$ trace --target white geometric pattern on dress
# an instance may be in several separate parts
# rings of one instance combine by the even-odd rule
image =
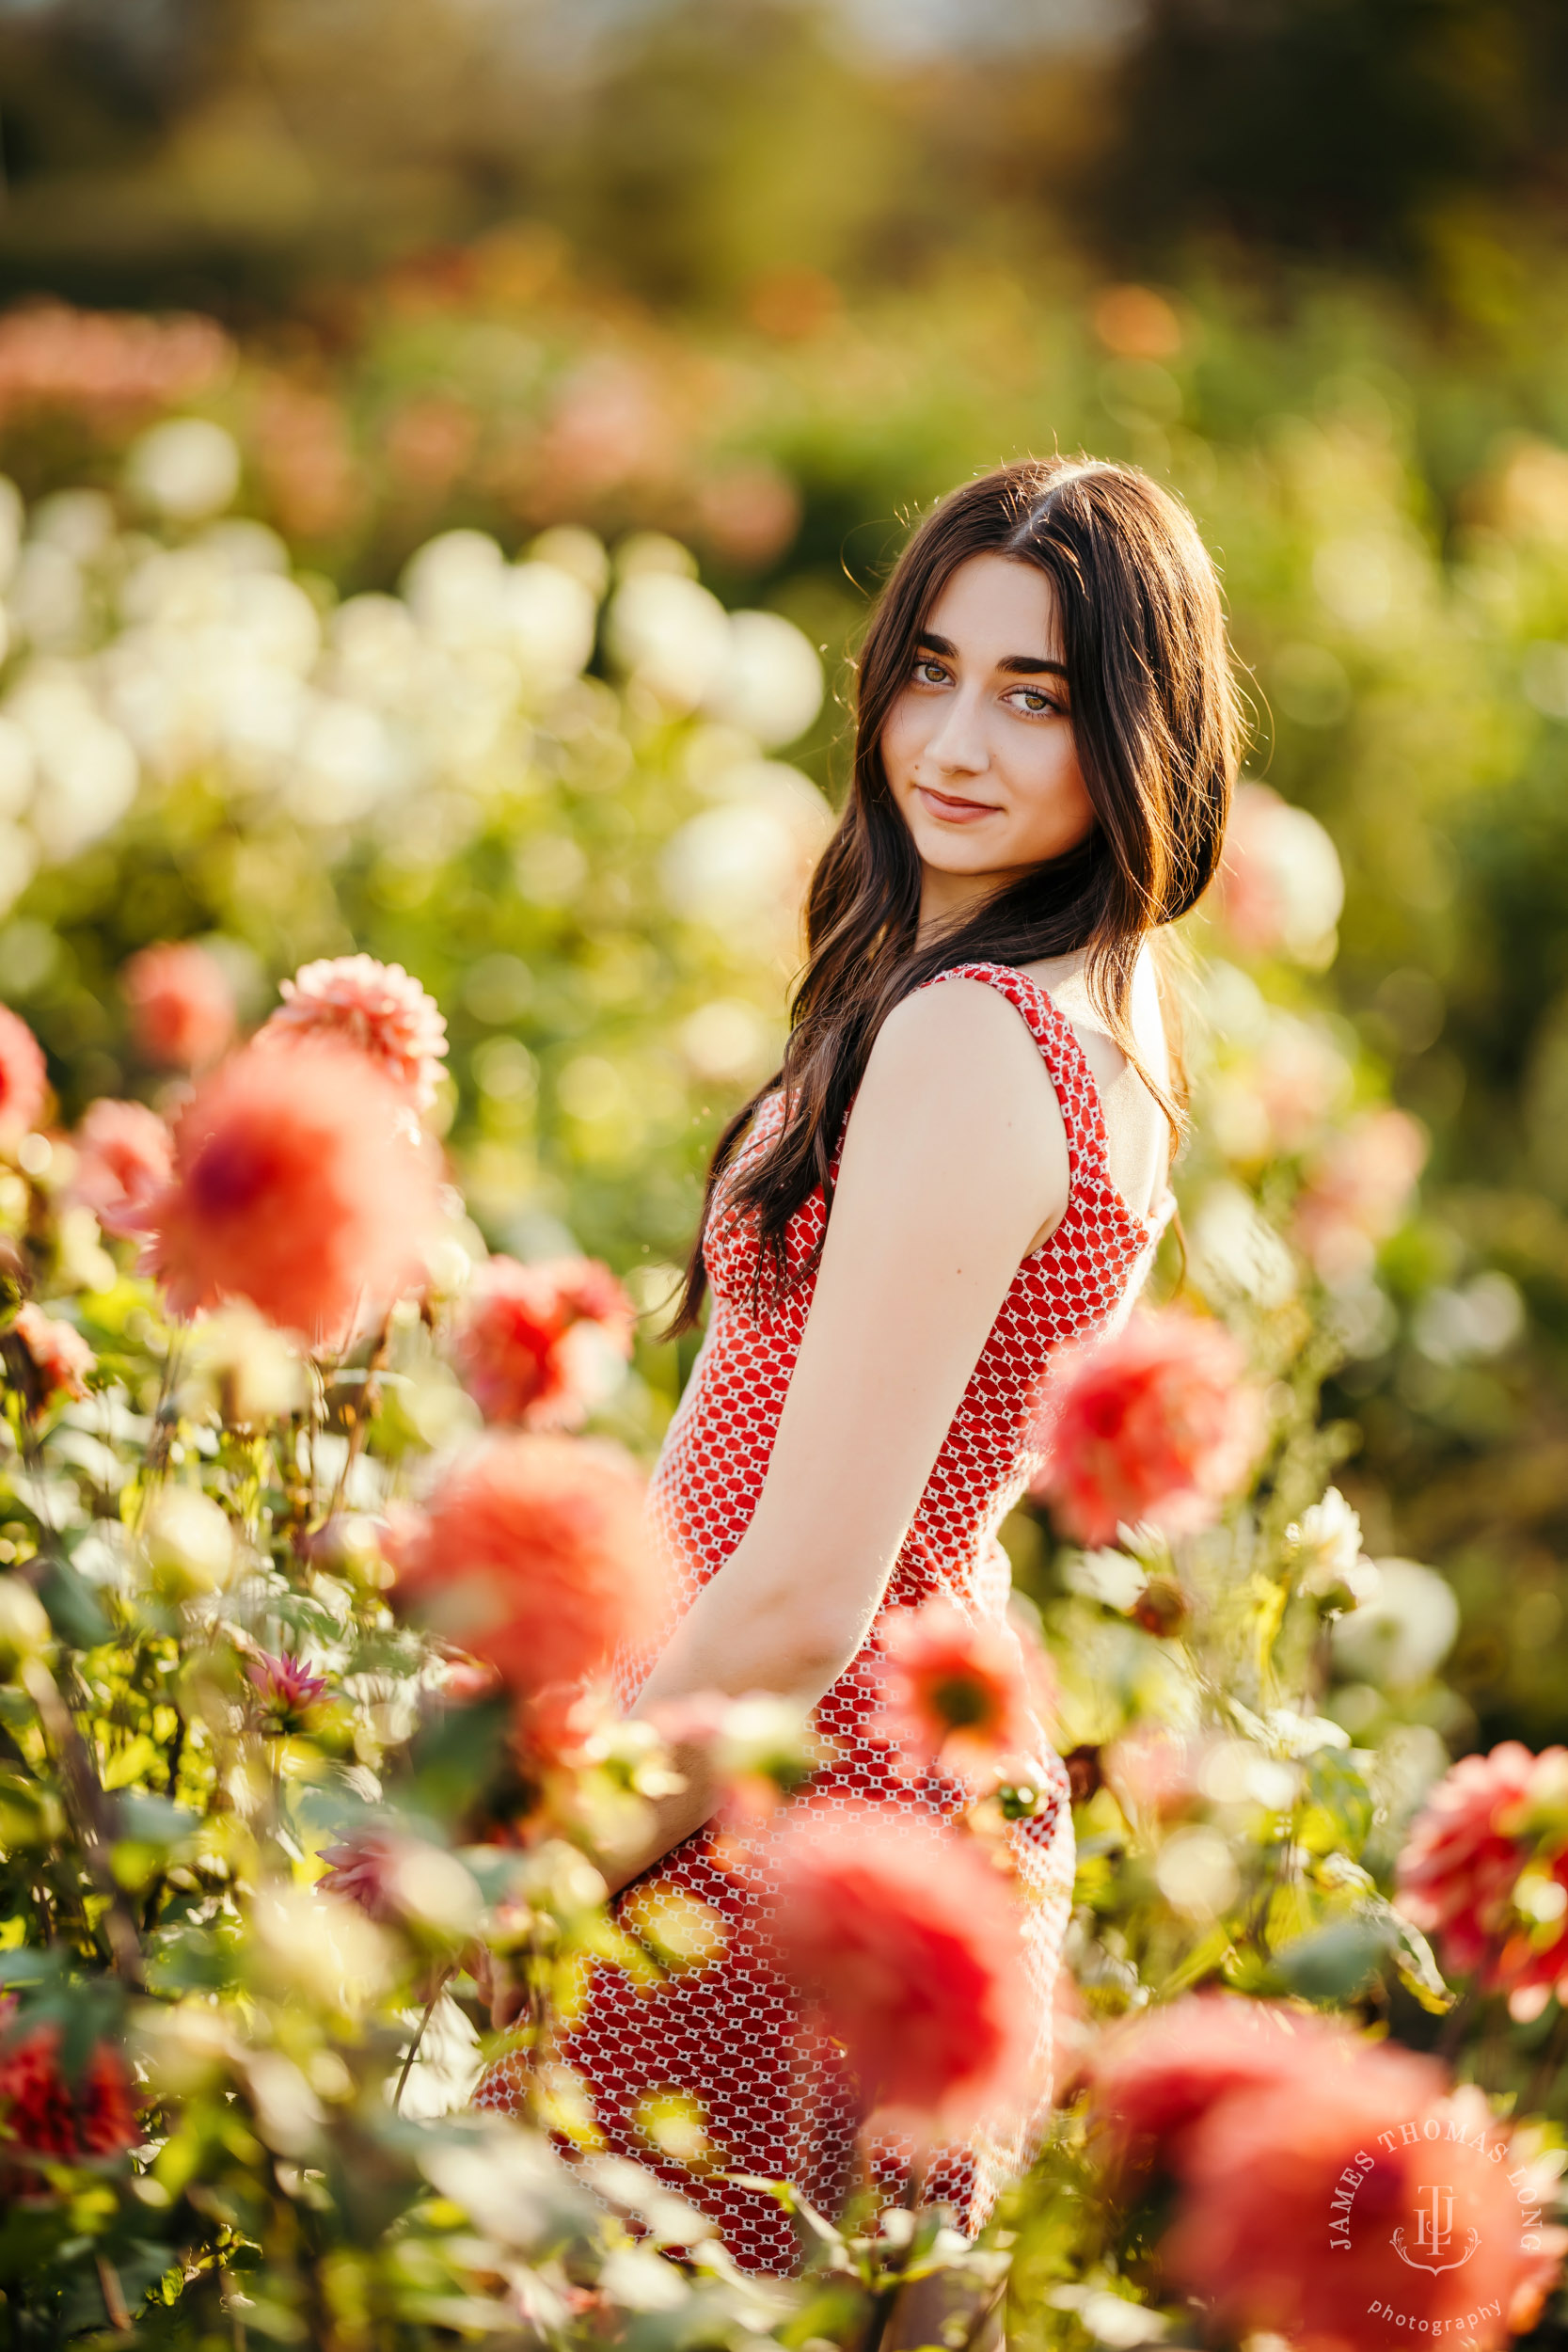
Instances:
[[[718,1864],[710,1829],[686,1838],[636,1883],[640,1907],[666,1893],[709,1903],[726,1924],[723,1956],[643,1995],[618,1971],[595,1962],[580,2012],[553,2053],[581,2076],[608,2147],[637,2159],[716,2217],[734,2259],[752,2270],[788,2273],[800,2259],[796,2231],[774,2201],[662,2159],[638,2129],[639,2103],[673,2090],[698,2102],[719,2170],[791,2180],[820,2209],[832,2215],[869,2162],[878,2184],[899,2195],[909,2150],[885,2139],[863,2153],[855,2090],[832,2042],[816,2032],[768,1957],[767,1873],[759,1862]],[[1062,1107],[1069,1157],[1069,1203],[1054,1233],[1019,1266],[937,1459],[887,1590],[883,1610],[912,1608],[940,1594],[972,1617],[1005,1625],[1010,1577],[997,1530],[1041,1466],[1038,1397],[1051,1353],[1060,1343],[1117,1326],[1129,1311],[1173,1204],[1168,1195],[1153,1217],[1138,1216],[1110,1184],[1099,1093],[1071,1025],[1033,978],[1010,966],[970,962],[922,985],[966,977],[990,984],[1014,1005],[1037,1040]],[[712,1302],[709,1327],[649,1485],[651,1520],[674,1566],[674,1602],[658,1639],[617,1666],[621,1702],[629,1707],[679,1615],[740,1542],[758,1502],[816,1280],[812,1271],[767,1313],[750,1306],[758,1246],[753,1225],[728,1210],[734,1181],[777,1133],[782,1099],[763,1103],[751,1134],[717,1190],[704,1242]],[[1037,1813],[1009,1828],[1036,2011],[1036,2073],[1025,2107],[929,2157],[922,2196],[950,2202],[964,2232],[981,2227],[1002,2185],[1029,2163],[1050,2098],[1052,1998],[1071,1898],[1074,1854],[1067,1768],[1041,1731],[1033,1765],[1044,1795]],[[865,1727],[880,1691],[879,1617],[865,1645],[818,1705],[813,1721],[832,1759],[811,1784],[816,1799],[880,1803],[894,1833],[901,1817],[957,1814],[968,1801],[958,1782],[933,1773],[907,1778]],[[785,1240],[791,1270],[803,1270],[826,1226],[820,1188],[792,1216]],[[480,2084],[476,2106],[516,2112],[525,2058],[501,2058]]]

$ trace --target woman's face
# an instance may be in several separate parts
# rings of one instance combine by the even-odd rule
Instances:
[[[1053,584],[1034,564],[986,552],[969,559],[951,576],[929,614],[906,681],[884,727],[880,749],[887,781],[925,868],[921,916],[942,918],[1076,846],[1093,828],[1095,815],[1080,768],[1069,706],[1062,643]]]

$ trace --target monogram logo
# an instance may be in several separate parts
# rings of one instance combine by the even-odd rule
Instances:
[[[1411,2267],[1436,2273],[1460,2267],[1472,2257],[1480,2242],[1480,2231],[1473,2227],[1466,2230],[1464,2250],[1456,2253],[1453,2221],[1454,2192],[1450,2185],[1439,2184],[1417,2191],[1415,2252],[1411,2250],[1403,2224],[1391,2233],[1391,2242],[1400,2258]],[[1428,2253],[1435,2259],[1422,2259]]]

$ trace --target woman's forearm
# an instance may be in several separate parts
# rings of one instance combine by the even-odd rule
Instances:
[[[712,1772],[708,1751],[703,1743],[676,1740],[672,1746],[672,1762],[683,1784],[679,1790],[646,1803],[644,1823],[634,1845],[618,1848],[613,1857],[600,1854],[596,1860],[612,1897],[709,1820],[721,1801],[723,1792]]]
[[[893,1560],[850,1563],[834,1557],[831,1540],[815,1539],[815,1530],[799,1526],[765,1529],[754,1523],[736,1549],[697,1595],[655,1664],[638,1698],[637,1711],[705,1692],[736,1698],[761,1690],[814,1705],[857,1655],[881,1601]]]
[[[816,1625],[804,1623],[798,1597],[783,1608],[769,1608],[758,1595],[737,1550],[698,1596],[645,1681],[632,1711],[644,1718],[662,1706],[713,1692],[736,1699],[764,1690],[814,1707],[853,1659],[864,1636],[860,1615],[841,1624],[820,1609]],[[672,1761],[684,1785],[680,1790],[649,1803],[643,1830],[634,1845],[598,1862],[613,1895],[709,1820],[723,1798],[705,1743],[676,1740]]]

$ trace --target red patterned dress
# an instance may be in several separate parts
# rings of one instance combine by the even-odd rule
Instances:
[[[710,1905],[726,1925],[722,1957],[643,1994],[615,1969],[596,1963],[583,2009],[556,2053],[582,2078],[607,2147],[645,2165],[714,2216],[734,2258],[746,2268],[787,2273],[800,2260],[796,2232],[774,2201],[717,2178],[726,2171],[793,2181],[819,2210],[833,2214],[858,2175],[861,2115],[834,2045],[814,2031],[768,1959],[762,1867],[717,1859],[706,1827],[677,1845],[636,1883],[640,1909],[663,1889]],[[1069,1203],[1054,1233],[1019,1266],[935,1464],[887,1590],[883,1613],[943,1597],[973,1616],[1006,1625],[1010,1571],[996,1531],[1041,1465],[1036,1408],[1047,1360],[1057,1343],[1116,1326],[1142,1283],[1172,1202],[1148,1218],[1131,1211],[1108,1178],[1103,1118],[1092,1075],[1070,1025],[1035,980],[1013,967],[971,962],[937,977],[986,981],[1013,1003],[1036,1039],[1062,1105],[1069,1156]],[[679,1614],[739,1544],[757,1504],[813,1292],[812,1276],[760,1317],[750,1309],[755,1231],[726,1213],[728,1184],[721,1181],[704,1242],[712,1302],[708,1331],[653,1475],[649,1498],[656,1529],[676,1565],[677,1601],[662,1640],[622,1670],[623,1704],[630,1704]],[[1070,1903],[1074,1853],[1067,1769],[1042,1731],[1033,1762],[1043,1798],[1036,1814],[1010,1826],[1037,2014],[1037,2072],[1024,2106],[930,2158],[923,2195],[954,2205],[960,2229],[979,2229],[1002,2184],[1027,2164],[1049,2095],[1053,1989]],[[814,1796],[884,1804],[894,1829],[901,1813],[956,1814],[968,1800],[946,1775],[900,1776],[891,1752],[864,1729],[878,1700],[880,1653],[876,1625],[866,1645],[820,1702],[814,1720],[832,1759],[813,1779]],[[701,2178],[657,2155],[645,2126],[672,2092],[699,2108],[712,2156]],[[820,1190],[797,1210],[786,1236],[790,1263],[802,1267],[825,1230]],[[518,2108],[522,2058],[499,2060],[475,2093],[478,2106]],[[733,1168],[747,1167],[776,1133],[781,1099],[767,1098]],[[909,2151],[888,2140],[870,2149],[874,2175],[896,2195]]]

